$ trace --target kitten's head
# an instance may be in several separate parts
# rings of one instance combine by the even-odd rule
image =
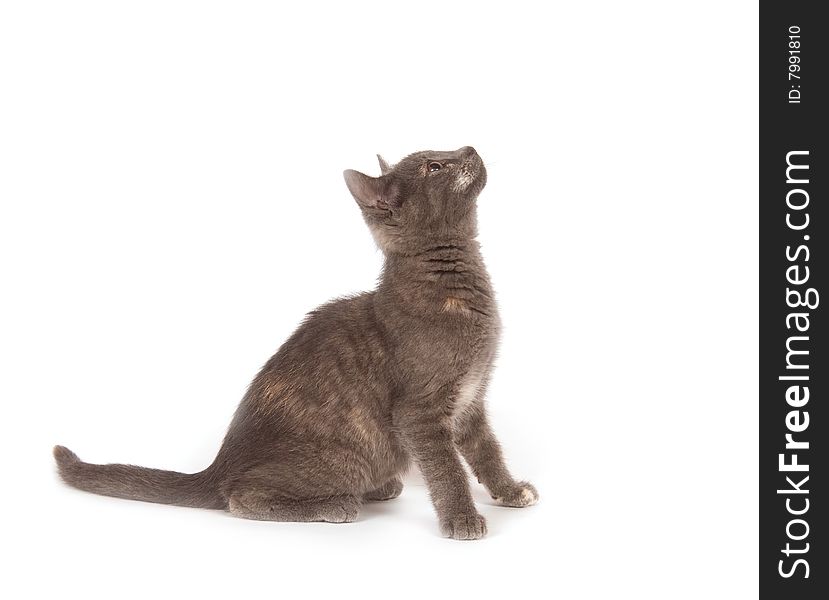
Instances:
[[[382,175],[375,178],[353,170],[345,170],[344,175],[347,186],[357,202],[376,241],[384,253],[405,253],[419,249],[429,240],[474,238],[477,233],[475,203],[477,197],[486,184],[487,174],[483,163],[474,148],[467,146],[454,151],[422,151],[410,155],[391,167],[378,154]]]

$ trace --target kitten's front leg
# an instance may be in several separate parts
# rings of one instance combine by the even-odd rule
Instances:
[[[478,539],[486,535],[486,521],[478,512],[471,497],[468,480],[454,445],[450,424],[444,422],[437,411],[433,414],[424,413],[421,407],[406,406],[395,415],[395,421],[410,452],[420,468],[426,482],[439,519],[442,534],[453,539],[466,540]]]
[[[488,490],[493,499],[504,506],[517,507],[525,507],[537,503],[539,496],[536,488],[527,482],[516,482],[509,472],[505,464],[500,446],[486,418],[482,402],[476,402],[455,425],[455,442],[477,478]]]

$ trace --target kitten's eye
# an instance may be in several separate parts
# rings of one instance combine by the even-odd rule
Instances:
[[[439,170],[444,166],[440,163],[436,162],[430,162],[428,165],[428,171],[430,172],[434,172]]]

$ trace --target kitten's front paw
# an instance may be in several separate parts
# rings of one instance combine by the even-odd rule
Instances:
[[[537,503],[539,499],[539,495],[535,487],[527,482],[518,482],[506,490],[501,492],[501,494],[493,497],[496,501],[503,506],[514,507],[525,507],[533,505]]]
[[[483,516],[475,512],[469,514],[459,515],[440,520],[441,531],[444,536],[458,540],[474,540],[482,538],[487,533],[486,522]]]

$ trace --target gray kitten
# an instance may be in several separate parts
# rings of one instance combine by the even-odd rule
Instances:
[[[136,500],[226,510],[240,517],[259,520],[351,522],[357,518],[362,502],[393,499],[402,492],[401,476],[414,458],[425,478],[444,535],[456,539],[477,539],[486,534],[485,519],[476,511],[459,451],[494,499],[505,506],[522,507],[536,503],[539,495],[531,484],[515,481],[506,468],[500,447],[485,417],[484,398],[499,335],[499,319],[491,285],[477,244],[476,199],[488,179],[483,162],[471,146],[448,152],[418,151],[391,168],[379,157],[382,174],[378,179],[352,170],[344,171],[345,180],[386,260],[377,290],[333,301],[313,311],[255,377],[236,412],[215,462],[198,474],[186,474],[121,464],[97,465],[85,463],[64,446],[53,449],[62,478],[72,486],[95,493]]]

